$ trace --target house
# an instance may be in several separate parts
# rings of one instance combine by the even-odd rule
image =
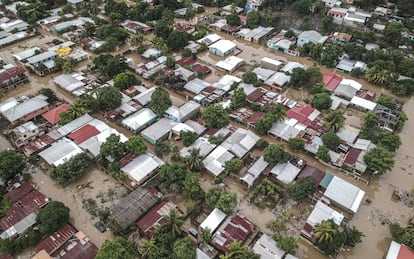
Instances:
[[[5,33],[8,35],[0,39],[0,48],[6,47],[6,46],[22,40],[28,37],[29,35],[27,32],[23,31],[24,32],[9,33]]]
[[[335,24],[342,25],[343,21],[344,21],[344,17],[345,17],[348,11],[348,9],[337,7],[333,7],[328,11],[328,15],[330,15],[333,17],[333,21]]]
[[[400,111],[391,109],[380,104],[377,104],[375,107],[374,112],[378,120],[378,125],[381,129],[386,130],[393,132],[396,128],[397,124],[398,124],[401,113]]]
[[[265,113],[261,111],[254,111],[250,109],[242,107],[240,109],[234,110],[229,114],[230,118],[231,118],[240,123],[245,125],[249,128],[255,128],[255,126],[258,120],[265,115]]]
[[[178,123],[169,119],[165,118],[162,118],[141,132],[142,137],[150,143],[154,145],[159,141],[160,141],[171,138],[172,132],[172,128],[178,124]]]
[[[340,139],[348,145],[353,145],[358,136],[360,132],[360,130],[351,126],[347,125],[345,125],[345,126],[339,129],[336,134]]]
[[[244,60],[241,58],[235,56],[231,56],[222,61],[218,61],[215,65],[217,68],[227,72],[232,73],[238,68],[244,64]]]
[[[66,111],[70,108],[70,105],[65,103],[66,104],[62,104],[54,108],[43,114],[42,113],[42,117],[48,121],[52,126],[60,121],[60,113]]]
[[[51,166],[57,167],[58,166],[65,163],[73,157],[79,154],[84,153],[82,149],[74,142],[66,138],[62,138],[54,143],[48,148],[39,153],[39,156]]]
[[[190,92],[196,94],[200,94],[202,90],[211,85],[207,82],[201,79],[197,78],[195,78],[184,85],[184,89],[185,89]]]
[[[212,72],[211,71],[210,68],[204,65],[198,63],[191,66],[191,71],[192,71],[197,74],[195,75],[198,77],[203,77],[207,75]]]
[[[311,125],[314,121],[316,121],[321,113],[310,105],[306,104],[307,105],[302,105],[296,104],[293,108],[289,109],[286,114],[288,118],[294,119],[298,122],[302,124],[307,126]]]
[[[125,20],[122,24],[121,22],[121,26],[128,31],[135,34],[142,33],[146,34],[151,32],[153,31],[153,27],[149,26],[146,24],[141,22],[128,20]]]
[[[164,117],[177,122],[184,122],[189,119],[194,118],[199,113],[200,109],[200,104],[197,103],[193,101],[188,101],[190,102],[186,102],[183,106],[178,107],[174,105],[170,106],[164,113]]]
[[[331,202],[353,214],[357,212],[359,207],[360,206],[365,195],[365,192],[359,188],[336,176],[333,177],[327,186],[326,190],[323,195]]]
[[[244,40],[248,41],[252,41],[258,43],[260,42],[268,36],[274,29],[273,27],[264,27],[260,26],[251,30],[249,29],[247,30],[249,31],[245,30]]]
[[[364,111],[374,111],[376,106],[377,106],[377,103],[374,102],[357,96],[353,96],[350,102],[350,105],[358,109],[362,109]]]
[[[294,126],[298,123],[295,119],[288,119],[284,121],[277,121],[273,123],[271,128],[268,132],[269,135],[272,135],[278,139],[288,141],[289,139],[297,137],[300,133],[302,129]]]
[[[414,250],[403,244],[398,243],[395,241],[391,241],[391,243],[386,256],[385,259],[405,259],[414,258]]]
[[[236,44],[229,40],[220,40],[212,44],[208,47],[210,53],[223,57],[228,55],[232,53],[236,50]]]
[[[0,24],[0,28],[4,31],[9,33],[14,32],[25,31],[29,28],[29,24],[24,21],[20,19],[15,19],[17,20],[14,20],[3,23]]]
[[[184,214],[177,205],[172,202],[168,201],[163,201],[158,204],[149,211],[140,219],[136,223],[136,225],[147,238],[152,237],[158,227],[166,223],[165,217],[169,214],[171,210],[175,210],[179,216],[183,216]]]
[[[273,90],[274,90],[278,92],[282,92],[289,82],[291,77],[285,74],[280,72],[276,72],[270,77],[266,80],[265,80],[264,84]]]
[[[11,130],[12,131],[8,134],[9,136],[10,141],[15,147],[19,148],[25,145],[34,140],[45,133],[45,129],[44,128],[40,128],[35,124],[31,121],[27,121],[29,122],[24,123],[21,125]]]
[[[142,106],[144,106],[148,104],[150,102],[152,95],[156,89],[158,87],[154,87],[147,89],[143,89],[143,91],[137,95],[133,97],[133,101],[134,100],[139,104]]]
[[[356,9],[356,7],[352,6],[348,8],[348,11],[344,18],[344,20],[343,24],[349,26],[354,27],[363,26],[372,16],[372,14],[359,10]]]
[[[158,168],[162,166],[164,163],[162,160],[153,154],[147,152],[143,154],[139,155],[132,154],[128,155],[120,161],[121,171],[129,177],[135,183],[134,185],[138,186],[142,184],[152,176]]]
[[[244,175],[245,176],[240,177],[240,180],[246,183],[249,187],[253,186],[255,182],[261,174],[269,165],[269,163],[265,161],[264,160],[263,156],[260,156],[254,163],[247,171]]]
[[[262,81],[265,81],[269,79],[272,75],[276,73],[276,71],[270,69],[266,69],[261,67],[257,67],[253,69],[252,72],[256,74],[258,79]]]
[[[297,175],[298,179],[306,177],[310,177],[315,180],[316,187],[318,186],[325,176],[325,173],[319,169],[315,167],[308,165],[306,165],[302,170],[298,176]]]
[[[76,230],[73,226],[69,224],[65,224],[65,225],[56,231],[51,234],[39,244],[36,247],[36,252],[44,251],[49,255],[50,255],[54,253],[60,248],[68,241],[70,240],[77,231]]]
[[[326,7],[331,7],[329,8],[336,7],[340,7],[342,3],[340,0],[322,0],[323,4],[324,3]]]
[[[150,109],[148,108],[142,108],[142,109],[122,120],[122,125],[133,132],[136,133],[140,132],[143,129],[155,122],[157,118],[156,114]]]
[[[292,46],[296,43],[295,42],[289,39],[284,38],[276,36],[267,41],[267,47],[277,51],[281,51],[287,54],[289,53],[291,46]]]
[[[80,128],[88,123],[93,120],[95,120],[89,114],[85,114],[68,123],[57,128],[54,132],[54,134],[58,134],[61,136],[65,136]]]
[[[291,74],[293,73],[293,69],[298,68],[306,69],[304,68],[306,67],[302,64],[297,62],[291,61],[289,62],[279,70],[282,72],[286,72],[285,73]]]
[[[366,71],[368,68],[367,64],[361,61],[352,60],[348,58],[344,57],[343,57],[336,66],[336,69],[343,72],[348,72],[348,73],[352,72],[352,70],[357,68],[361,70],[362,71]]]
[[[38,75],[43,76],[47,73],[53,71],[55,66],[54,60],[58,57],[57,53],[55,51],[49,50],[50,51],[43,52],[27,59],[27,62],[28,66],[32,68]]]
[[[342,32],[336,32],[329,36],[329,40],[336,44],[343,45],[346,43],[350,42],[351,38],[352,40],[352,36],[353,35]]]
[[[220,145],[215,148],[203,161],[204,166],[206,170],[214,176],[216,176],[216,177],[221,174],[224,170],[224,166],[226,161],[229,161],[236,156],[231,153],[224,147]]]
[[[206,137],[200,137],[196,139],[194,143],[187,147],[183,147],[180,151],[180,155],[185,158],[189,157],[190,155],[190,150],[193,149],[198,149],[199,151],[199,155],[202,157],[204,157],[208,155],[216,146],[216,145],[210,143]]]
[[[251,131],[242,128],[238,128],[233,134],[224,141],[221,145],[223,147],[227,150],[233,153],[236,157],[241,158],[242,158],[254,147],[256,143],[256,142],[261,138]]]
[[[216,230],[226,218],[227,216],[224,212],[217,208],[214,208],[212,212],[208,215],[200,225],[201,230],[202,229],[209,230],[211,234],[214,234]]]
[[[351,170],[355,170],[361,172],[365,172],[367,168],[367,166],[364,160],[364,155],[368,152],[377,146],[371,142],[371,141],[363,139],[357,139],[357,140],[352,146],[347,153],[343,163],[344,167],[349,169]]]
[[[11,65],[7,65],[0,69],[0,89],[6,90],[7,91],[15,89],[22,85],[27,83],[29,82],[29,78],[27,77],[25,69],[23,67]]]
[[[47,257],[46,254],[42,254],[42,252],[47,253],[43,250],[39,251],[33,258],[46,259],[50,259],[58,257],[62,259],[82,258],[83,259],[94,259],[99,249],[83,232],[79,231],[74,234],[70,240],[63,244],[63,246],[53,253],[51,257]]]
[[[54,81],[55,85],[75,95],[76,96],[80,96],[85,93],[84,88],[85,90],[86,84],[83,80],[86,78],[81,74],[77,73],[73,73],[71,74],[63,74],[56,77],[55,77],[53,81]]]
[[[283,63],[281,61],[273,59],[266,57],[265,57],[261,59],[260,64],[261,67],[266,69],[270,69],[276,71],[277,71],[282,67]]]
[[[174,75],[177,76],[186,82],[190,81],[196,78],[196,74],[194,72],[183,67],[180,67],[174,70]]]
[[[279,163],[271,169],[270,173],[274,175],[275,175],[276,179],[280,181],[282,183],[287,185],[292,183],[305,165],[305,161],[301,159],[298,160],[295,158],[290,161],[285,163]]]
[[[49,27],[49,30],[56,33],[59,33],[70,30],[75,27],[80,28],[82,28],[85,23],[90,23],[94,24],[94,20],[88,17],[79,17],[75,19],[67,21],[59,22]]]
[[[161,57],[161,55],[162,55],[160,50],[154,48],[150,48],[146,50],[140,55],[144,58],[147,59],[155,59],[159,57]]]
[[[308,239],[309,241],[314,242],[314,234],[315,236],[314,229],[315,225],[319,224],[323,221],[332,220],[336,225],[340,226],[342,222],[344,219],[344,215],[341,213],[331,208],[327,205],[321,201],[317,201],[310,215],[309,215],[303,228],[301,231],[301,235]]]
[[[282,259],[286,253],[286,252],[278,247],[276,242],[272,237],[268,235],[263,233],[260,237],[254,244],[252,251],[260,256],[261,259]]]
[[[224,253],[228,253],[228,245],[235,241],[238,241],[242,243],[248,238],[248,236],[254,232],[255,228],[254,224],[244,216],[240,214],[236,214],[236,215],[227,220],[212,237],[212,245]]]
[[[159,199],[158,193],[154,193],[154,191],[149,190],[142,187],[138,187],[137,189],[129,194],[120,201],[111,209],[111,217],[124,229],[128,228],[132,224],[139,218],[144,215],[151,208],[158,203]]]
[[[323,44],[327,39],[328,38],[327,36],[323,36],[318,32],[314,30],[308,30],[310,31],[305,31],[301,33],[298,35],[298,39],[296,45],[299,47],[303,47],[304,44],[311,43],[315,44],[319,43]]]
[[[343,79],[341,76],[335,73],[326,71],[322,73],[323,77],[323,84],[324,88],[331,92],[333,92]]]
[[[27,97],[23,97],[18,100],[14,98],[10,98],[1,103],[0,104],[0,111],[5,118],[12,124],[16,124],[20,122],[25,122],[33,119],[41,115],[49,110],[49,103],[46,101],[47,97],[39,95],[29,99]]]
[[[234,83],[238,83],[242,82],[242,79],[238,78],[238,77],[226,74],[217,81],[218,82],[213,83],[213,88],[221,90],[224,92],[223,94],[231,90],[231,86],[232,87]]]
[[[333,92],[336,96],[350,100],[351,100],[362,87],[362,85],[358,82],[354,80],[350,79],[343,79]]]
[[[204,37],[196,41],[197,43],[202,44],[206,44],[204,45],[209,46],[214,43],[222,39],[222,37],[216,34],[209,34]]]

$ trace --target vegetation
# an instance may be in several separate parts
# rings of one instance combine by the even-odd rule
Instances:
[[[122,100],[122,96],[118,88],[109,86],[110,87],[103,87],[98,89],[96,93],[97,101],[97,105],[103,110],[112,110],[118,108],[121,104]]]
[[[197,138],[196,134],[192,133],[194,132],[187,131],[183,131],[182,133],[181,131],[181,138],[184,145],[185,146],[187,147],[194,143],[194,142]]]
[[[219,105],[211,105],[204,109],[202,113],[202,118],[208,128],[221,128],[228,125],[230,121],[230,119],[228,113]]]
[[[114,81],[114,86],[120,90],[126,89],[130,87],[130,86],[139,85],[141,84],[141,81],[139,80],[133,75],[132,74],[123,72],[115,76]]]
[[[248,259],[246,258],[253,259],[260,259],[260,256],[245,246],[243,246],[241,242],[235,240],[227,246],[228,252],[226,255],[222,255],[221,254],[220,259]]]
[[[374,174],[383,174],[388,171],[392,169],[394,165],[394,156],[395,154],[380,146],[377,147],[373,149],[372,149],[366,153],[364,157],[364,161],[367,165],[368,169]]]
[[[143,154],[147,151],[147,147],[142,137],[138,136],[131,136],[126,143],[126,147],[128,151],[137,155],[139,155]]]
[[[255,128],[259,133],[263,135],[267,135],[268,131],[272,128],[273,123],[277,121],[277,117],[274,115],[270,113],[265,113],[256,123]]]
[[[41,233],[45,234],[49,234],[59,229],[65,225],[69,220],[70,216],[69,209],[62,202],[56,201],[50,201],[45,207],[40,210],[36,217],[36,221],[39,225],[39,229]]]
[[[119,259],[133,259],[137,257],[137,254],[133,246],[131,241],[127,240],[122,237],[118,236],[111,240],[106,240],[98,252],[95,258],[98,259],[104,259],[108,258]]]
[[[104,78],[105,79],[110,79],[117,75],[118,74],[122,73],[127,67],[127,66],[125,62],[125,58],[119,55],[115,56],[113,56],[110,54],[104,54],[98,56],[93,59],[93,63],[94,65],[99,71]]]
[[[297,239],[291,236],[277,235],[275,235],[274,238],[277,243],[277,246],[288,253],[294,253],[298,247],[298,243]]]
[[[236,88],[233,92],[232,100],[231,102],[231,106],[230,106],[232,110],[235,110],[241,107],[246,104],[246,95],[243,89],[241,88]]]
[[[185,162],[187,166],[190,171],[199,171],[203,168],[203,164],[202,161],[203,157],[200,154],[200,149],[193,148],[189,150],[189,155],[186,159]]]
[[[216,186],[212,188],[207,192],[205,197],[207,205],[212,208],[217,208],[221,210],[226,214],[230,214],[237,205],[237,197],[235,193],[231,193],[225,190],[224,188]]]
[[[340,143],[340,139],[336,134],[335,132],[331,131],[330,131],[322,135],[322,140],[324,145],[328,148],[335,151]]]
[[[294,138],[289,139],[288,143],[289,147],[296,151],[301,150],[304,148],[305,141],[302,138],[296,137]]]
[[[331,99],[329,94],[327,93],[318,93],[317,95],[316,93],[311,102],[311,104],[312,106],[319,110],[326,110],[330,108],[332,103],[332,99]]]
[[[269,142],[264,139],[261,138],[257,141],[256,146],[256,147],[262,150],[264,150],[269,144]]]
[[[237,173],[242,169],[243,165],[244,165],[242,160],[238,158],[233,158],[230,160],[225,162],[225,164],[224,169],[226,173],[232,174]]]
[[[324,145],[323,145],[319,147],[316,155],[317,157],[318,158],[327,163],[329,163],[331,162],[331,158],[329,154],[329,148]]]
[[[397,223],[391,223],[389,226],[390,231],[392,235],[393,240],[394,240],[399,243],[403,244],[411,248],[412,249],[414,249],[414,224],[410,221],[407,227],[403,227],[401,226]]]
[[[4,179],[8,179],[22,172],[26,167],[26,162],[24,161],[24,157],[20,154],[13,150],[3,150],[5,151],[0,151],[0,177]]]
[[[315,180],[311,177],[307,176],[309,177],[304,177],[299,179],[290,187],[289,192],[292,197],[294,201],[300,202],[304,200],[314,194],[317,190],[317,186]]]
[[[248,84],[252,84],[256,87],[260,86],[262,84],[255,73],[251,71],[247,72],[245,72],[242,77],[244,83]]]
[[[172,103],[170,99],[168,91],[164,88],[162,87],[158,87],[154,92],[151,97],[151,99],[149,103],[148,102],[148,106],[158,117],[162,116],[166,109],[167,110],[172,104]]]
[[[291,155],[287,152],[285,150],[283,145],[281,144],[271,144],[265,148],[263,152],[264,160],[273,166],[279,163],[284,163],[288,162],[291,158]]]
[[[64,163],[59,165],[53,169],[50,175],[51,178],[60,184],[65,185],[72,182],[80,177],[86,173],[89,166],[89,164],[86,153],[82,153],[74,156]]]
[[[324,119],[325,121],[325,125],[329,127],[333,132],[336,132],[345,125],[345,119],[343,111],[337,110],[329,113],[328,113]]]

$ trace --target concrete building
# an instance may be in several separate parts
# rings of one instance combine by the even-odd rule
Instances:
[[[209,46],[209,52],[216,55],[223,57],[228,55],[232,53],[236,50],[237,45],[233,42],[229,40],[220,40],[216,42]]]

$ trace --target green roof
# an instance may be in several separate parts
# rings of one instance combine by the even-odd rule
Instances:
[[[326,172],[324,177],[320,183],[319,185],[324,188],[326,189],[330,183],[334,176],[331,173],[327,172]]]

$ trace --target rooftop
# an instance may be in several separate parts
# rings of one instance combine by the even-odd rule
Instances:
[[[149,153],[147,153],[137,156],[133,160],[129,160],[127,164],[124,165],[120,170],[124,172],[137,182],[140,183],[164,163],[162,160],[153,154]],[[123,160],[120,161],[121,165],[124,164]]]
[[[60,121],[60,113],[66,111],[70,108],[70,105],[68,104],[63,104],[61,105],[56,107],[43,114],[42,113],[42,117],[46,119],[50,124],[55,124]]]
[[[42,98],[38,96],[32,98],[19,103],[16,103],[16,105],[6,110],[2,111],[3,116],[7,118],[10,122],[14,122],[17,121],[25,116],[30,114],[43,108],[49,105],[49,103]],[[0,104],[1,105],[9,100],[6,100],[6,101]]]
[[[325,190],[324,196],[343,207],[355,213],[356,213],[360,205],[365,194],[361,189],[350,183],[346,181],[341,178],[334,176],[333,178],[327,187],[326,192]]]
[[[200,225],[200,228],[205,229],[207,229],[213,234],[215,231],[219,226],[225,219],[227,216],[226,214],[219,209],[217,208],[215,208]]]
[[[83,153],[82,149],[76,144],[72,141],[66,138],[62,138],[54,143],[48,148],[39,153],[39,156],[43,158],[49,165],[56,166],[63,164],[69,160],[73,157],[79,154]]]
[[[42,250],[44,250],[50,255],[56,251],[58,249],[71,238],[72,238],[75,233],[77,232],[75,228],[72,226],[68,224],[66,224],[61,228],[53,233],[42,241],[39,245],[36,246],[36,251],[38,252]]]

